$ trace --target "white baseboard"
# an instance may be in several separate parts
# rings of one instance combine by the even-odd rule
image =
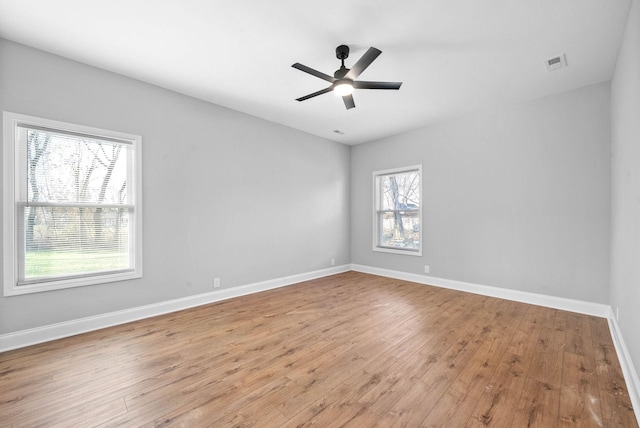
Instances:
[[[496,287],[471,283],[424,275],[409,273],[355,264],[350,267],[355,271],[404,280],[417,283],[451,289],[504,299],[585,314],[608,318],[611,308],[607,305],[540,294]]]
[[[612,309],[608,318],[610,330],[614,345],[618,356],[630,399],[635,412],[638,425],[640,425],[640,377],[639,377],[625,343],[619,326],[616,320]]]
[[[320,270],[234,287],[157,303],[109,313],[54,324],[0,335],[0,352],[6,351],[71,336],[108,327],[211,303],[281,287],[309,280],[344,272],[351,270],[350,265],[342,265]]]
[[[458,281],[424,275],[409,273],[355,264],[351,264],[351,269],[355,271],[404,280],[417,283],[451,289],[531,304],[595,316],[607,318],[612,338],[621,366],[629,395],[640,426],[640,379],[624,341],[622,334],[610,306],[601,304],[520,291]]]

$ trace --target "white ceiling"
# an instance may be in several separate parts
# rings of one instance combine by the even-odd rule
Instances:
[[[631,0],[404,0],[395,2],[376,0],[309,1],[285,0],[0,0],[0,37],[14,41],[150,83],[345,144],[356,144],[426,126],[432,123],[498,105],[523,101],[605,81],[611,78]],[[356,109],[346,110],[340,98],[328,93],[300,103],[294,99],[328,86],[327,82],[290,67],[296,61],[330,75],[340,66],[334,50],[340,43],[349,45],[352,53],[346,63],[348,68],[372,45],[383,52],[361,76],[360,80],[403,81],[400,91],[355,90]],[[546,71],[545,60],[566,52],[568,67],[550,73]]]

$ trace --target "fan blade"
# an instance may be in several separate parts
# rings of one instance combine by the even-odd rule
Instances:
[[[388,82],[366,81],[353,81],[353,87],[359,89],[379,89],[398,90],[402,84],[402,82]]]
[[[345,105],[347,109],[355,108],[355,103],[352,95],[347,95],[342,97]]]
[[[373,62],[382,52],[374,47],[370,47],[367,51],[356,63],[350,70],[345,77],[354,80]]]
[[[303,101],[317,96],[326,93],[330,92],[333,90],[333,86],[329,86],[331,87],[326,88],[308,95],[295,99],[298,101]]]
[[[296,63],[291,66],[297,69],[327,81],[331,83],[335,82],[336,79],[333,77],[316,70],[306,66],[299,63]]]

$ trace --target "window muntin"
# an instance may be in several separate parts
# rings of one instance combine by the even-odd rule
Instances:
[[[374,214],[374,243],[373,250],[402,254],[421,255],[421,166],[414,166],[405,168],[374,172],[375,205]]]
[[[140,219],[140,137],[14,114],[5,112],[5,141],[9,138],[13,150],[5,150],[5,167],[9,162],[7,155],[13,159],[10,183],[5,183],[5,217],[5,235],[11,237],[9,246],[5,238],[5,296],[142,277]]]

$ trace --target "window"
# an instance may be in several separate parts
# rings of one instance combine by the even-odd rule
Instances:
[[[373,250],[377,251],[420,256],[422,251],[421,238],[421,165],[404,168],[374,172],[374,241]]]
[[[4,292],[7,296],[137,278],[142,277],[141,194],[141,168],[140,153],[141,137],[5,112],[4,117],[4,270]]]

